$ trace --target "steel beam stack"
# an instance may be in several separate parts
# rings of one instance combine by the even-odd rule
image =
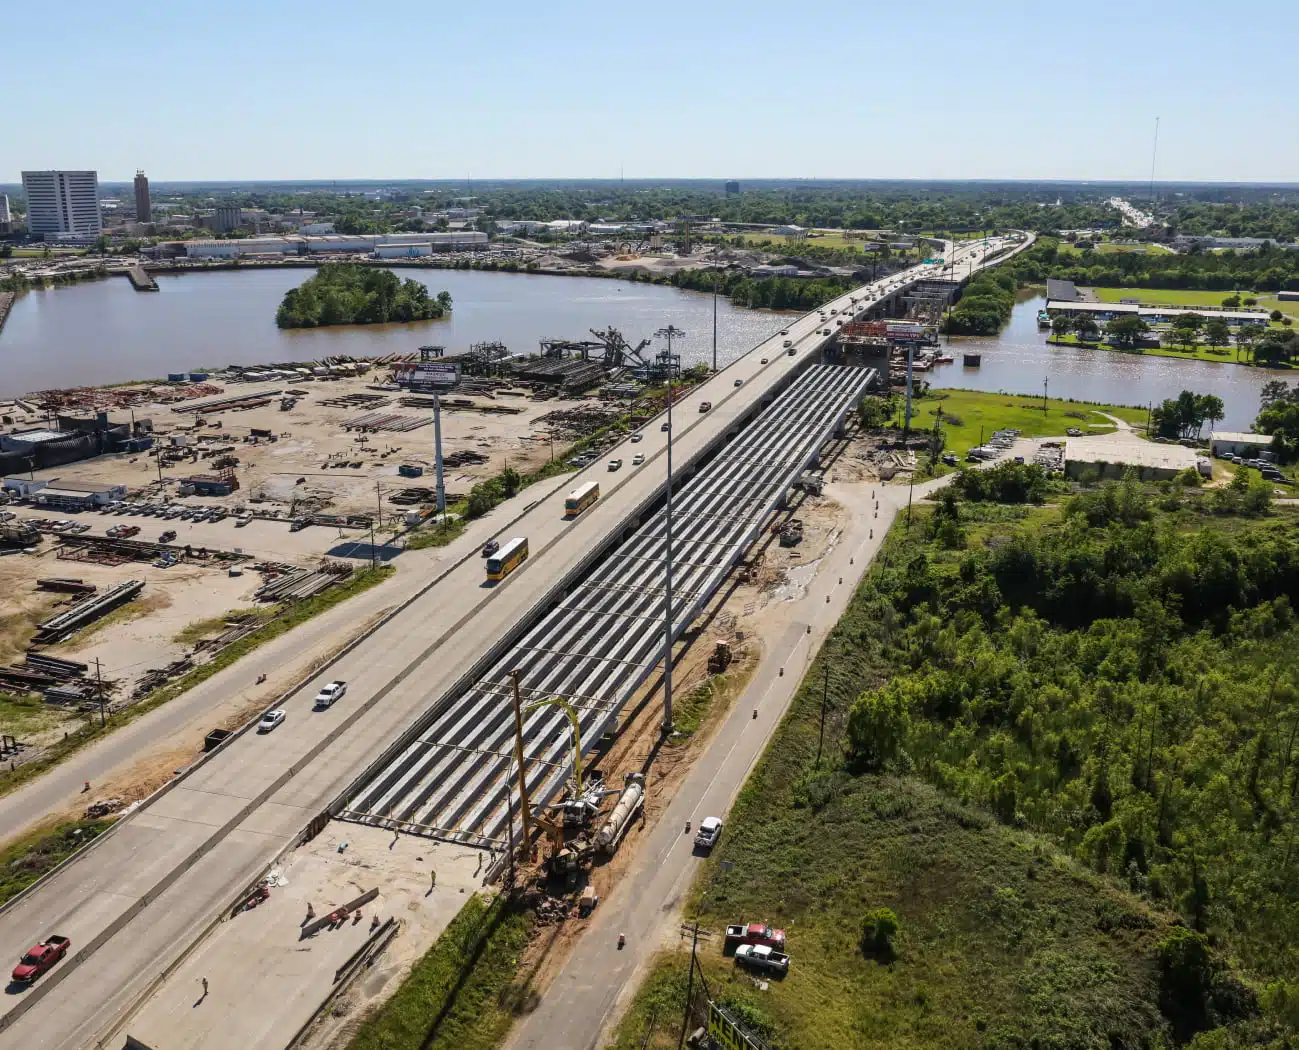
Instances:
[[[660,509],[516,643],[485,676],[433,720],[415,741],[352,793],[340,817],[494,848],[506,840],[506,781],[513,728],[508,671],[519,668],[527,702],[560,697],[578,710],[584,752],[593,749],[628,700],[659,664],[664,621],[665,521]],[[710,598],[819,449],[850,412],[875,375],[872,369],[814,366],[803,374],[673,497],[673,633],[678,638]],[[524,731],[532,803],[545,804],[558,793],[568,775],[571,750],[569,721],[560,706],[545,705],[526,714]],[[511,805],[518,815],[516,790]]]

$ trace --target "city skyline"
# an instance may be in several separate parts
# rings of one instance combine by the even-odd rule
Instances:
[[[508,1],[486,27],[479,12],[438,11],[400,0],[379,20],[355,20],[340,2],[263,8],[238,0],[227,13],[256,22],[260,30],[233,41],[218,68],[188,68],[140,88],[147,105],[98,108],[90,121],[80,106],[15,109],[0,162],[5,179],[24,169],[80,164],[96,167],[108,182],[128,181],[140,166],[161,182],[413,178],[850,178],[1110,181],[1149,179],[1155,117],[1161,118],[1157,180],[1285,183],[1299,173],[1299,141],[1278,131],[1291,123],[1287,99],[1271,82],[1289,60],[1287,41],[1299,23],[1294,5],[1265,0],[1251,12],[1251,24],[1268,26],[1241,47],[1223,48],[1219,15],[1202,2],[1184,6],[1174,24],[1156,12],[1103,0],[1082,17],[1049,8],[1027,19],[1011,9],[978,10],[943,0],[926,10],[926,36],[910,11],[825,3],[794,9],[763,0],[736,15],[670,2],[649,30],[629,14],[576,3],[542,11]],[[59,97],[85,96],[120,72],[122,51],[174,54],[201,28],[196,13],[151,1],[112,11],[74,0],[88,29],[61,52]],[[38,49],[20,48],[0,72],[0,89],[13,98],[47,70]],[[14,40],[49,38],[67,10],[27,5],[10,16]],[[428,42],[432,58],[413,65],[393,42]],[[1213,65],[1212,77],[1191,74],[1185,56],[1200,54]],[[264,61],[271,40],[277,60]]]

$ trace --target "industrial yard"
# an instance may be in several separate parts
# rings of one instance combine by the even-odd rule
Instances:
[[[23,718],[0,757],[17,765],[44,755],[46,747],[100,711],[109,716],[185,675],[289,607],[373,564],[395,563],[409,536],[436,510],[434,388],[422,383],[430,373],[453,371],[460,380],[455,390],[440,389],[440,423],[447,503],[454,506],[474,485],[507,469],[529,474],[580,439],[623,417],[637,388],[620,364],[635,349],[622,344],[611,368],[599,340],[571,344],[550,340],[536,358],[506,364],[504,348],[487,344],[457,358],[437,348],[400,358],[173,375],[167,383],[43,392],[4,405],[5,432],[0,437],[6,469],[23,459],[27,471],[5,475],[0,535],[10,556],[0,559],[0,583],[14,599],[0,629],[0,691],[46,698],[39,715]],[[620,380],[617,398],[582,392],[609,378]]]

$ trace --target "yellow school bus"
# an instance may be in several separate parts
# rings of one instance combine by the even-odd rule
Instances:
[[[600,489],[598,481],[589,481],[571,492],[567,497],[565,503],[565,514],[569,517],[576,517],[586,510],[600,498]]]
[[[495,581],[501,580],[527,559],[529,551],[527,537],[515,537],[503,544],[487,561],[487,579]]]

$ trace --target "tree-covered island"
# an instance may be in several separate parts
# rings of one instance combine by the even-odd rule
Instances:
[[[451,309],[451,296],[445,290],[432,297],[426,286],[414,279],[400,280],[392,271],[351,263],[328,263],[321,266],[314,275],[297,288],[287,291],[277,311],[276,322],[280,328],[305,328],[321,326],[407,322],[440,318]]]

